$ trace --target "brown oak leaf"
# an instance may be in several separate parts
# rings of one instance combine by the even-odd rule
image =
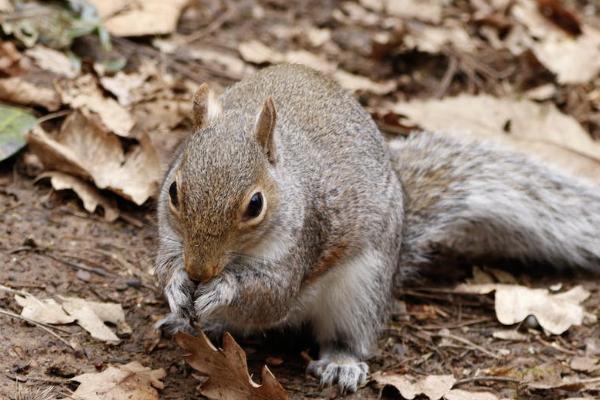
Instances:
[[[217,349],[202,331],[198,337],[179,332],[174,338],[180,347],[189,352],[184,358],[188,364],[203,375],[209,378],[201,387],[201,393],[211,399],[246,400],[281,400],[288,399],[287,393],[268,368],[264,366],[261,372],[262,385],[255,383],[250,376],[247,365],[246,356],[243,350],[236,342],[230,334],[226,332],[223,337],[223,349]]]

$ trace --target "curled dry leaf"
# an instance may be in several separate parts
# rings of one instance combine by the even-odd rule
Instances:
[[[119,216],[119,210],[115,201],[107,199],[93,186],[79,178],[59,172],[53,171],[41,174],[37,179],[49,178],[52,186],[56,190],[73,190],[82,201],[85,209],[90,213],[94,213],[99,205],[104,211],[104,218],[110,222],[115,221]]]
[[[175,30],[179,16],[183,8],[188,2],[188,0],[172,0],[168,1],[160,0],[146,0],[133,3],[127,0],[89,0],[97,9],[105,27],[112,35],[119,36],[137,36],[172,33]]]
[[[31,74],[0,79],[0,100],[22,105],[41,106],[50,111],[55,111],[59,109],[61,102],[59,93],[54,89],[53,84],[48,75],[31,73]]]
[[[80,298],[70,297],[60,297],[64,310],[70,315],[76,319],[78,324],[87,331],[95,338],[99,340],[114,344],[118,344],[121,340],[103,322],[108,322],[117,325],[118,329],[124,329],[130,333],[131,331],[125,320],[125,315],[122,306],[117,303],[104,303],[89,301]]]
[[[132,147],[126,155],[118,138],[105,130],[101,125],[87,118],[79,112],[73,112],[65,121],[58,135],[51,136],[38,127],[29,134],[28,141],[31,149],[40,159],[47,169],[60,171],[86,179],[92,179],[98,188],[110,190],[139,205],[143,204],[156,191],[160,177],[160,167],[158,157],[152,145],[145,136],[141,137],[140,144]]]
[[[161,380],[167,375],[162,368],[154,370],[143,366],[138,361],[134,361],[124,365],[112,366],[100,373],[89,373],[76,376],[70,380],[82,383],[73,394],[73,399],[86,400],[158,400],[159,396],[157,389],[163,389],[164,385]]]
[[[75,317],[68,314],[63,310],[62,306],[52,299],[47,299],[41,300],[31,294],[27,294],[23,296],[19,295],[15,295],[16,302],[22,307],[21,316],[40,323],[53,324],[68,324],[75,321]]]
[[[134,125],[134,121],[128,111],[111,98],[104,97],[97,85],[93,76],[89,75],[85,75],[75,80],[66,80],[61,82],[57,87],[64,103],[69,105],[73,108],[79,110],[86,116],[96,115],[108,130],[120,136],[127,137]]]
[[[420,395],[424,395],[431,400],[436,400],[440,399],[449,392],[456,381],[452,375],[430,375],[422,379],[418,379],[412,376],[393,373],[388,373],[379,371],[372,374],[371,378],[379,384],[384,386],[388,385],[392,386],[398,390],[404,399],[411,400]]]
[[[259,41],[253,40],[252,41],[244,42],[239,45],[238,50],[241,56],[245,61],[257,64],[270,63],[275,64],[287,62],[306,65],[316,70],[329,74],[343,87],[352,91],[367,91],[382,95],[392,92],[397,86],[396,81],[375,82],[365,77],[352,74],[346,71],[337,68],[336,64],[312,53],[303,50],[280,53],[271,49]]]
[[[519,100],[507,98],[497,98],[486,95],[472,96],[468,94],[440,100],[428,100],[399,103],[391,107],[394,112],[408,118],[408,124],[417,125],[424,129],[461,137],[466,135],[483,139],[489,139],[500,142],[514,150],[543,160],[577,176],[586,178],[593,182],[600,183],[600,143],[593,140],[575,119],[562,113],[552,104],[540,104],[527,100]]]
[[[279,400],[288,399],[288,395],[270,371],[266,365],[262,368],[261,375],[262,385],[255,383],[251,378],[248,371],[245,353],[228,332],[223,335],[223,349],[216,349],[203,332],[197,337],[180,332],[174,337],[179,346],[189,353],[183,358],[195,369],[210,379],[201,386],[201,393],[211,399],[244,400]]]
[[[590,293],[580,286],[575,287],[565,293],[552,294],[546,289],[533,289],[517,285],[495,284],[469,285],[464,284],[457,287],[456,291],[460,292],[486,294],[495,291],[495,309],[497,318],[502,324],[511,325],[522,321],[530,315],[535,316],[540,325],[550,333],[560,335],[573,325],[581,325],[585,316],[584,308],[579,304],[589,297]]]

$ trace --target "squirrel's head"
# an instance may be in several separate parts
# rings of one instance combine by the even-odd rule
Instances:
[[[236,256],[242,254],[257,244],[268,230],[277,205],[277,186],[272,174],[276,159],[274,136],[276,113],[273,101],[270,97],[256,111],[256,119],[249,124],[246,118],[223,110],[207,84],[200,86],[194,97],[193,109],[196,132],[190,137],[171,181],[167,182],[169,209],[182,238],[184,267],[190,278],[197,281],[206,281],[218,274]]]

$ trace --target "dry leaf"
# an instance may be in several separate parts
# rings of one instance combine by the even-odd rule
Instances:
[[[35,61],[35,62],[41,69],[49,71],[57,75],[69,78],[74,78],[78,76],[80,71],[79,66],[63,53],[59,51],[40,45],[35,46],[24,53]]]
[[[455,289],[459,292],[485,294],[495,290],[495,309],[497,318],[502,324],[511,325],[522,321],[530,315],[535,316],[540,325],[550,333],[560,335],[573,325],[581,325],[585,316],[584,308],[579,304],[589,297],[590,293],[578,285],[565,293],[552,294],[546,289],[533,289],[517,285],[495,284],[469,285],[464,283]]]
[[[566,9],[560,0],[537,0],[538,9],[543,16],[560,28],[570,34],[575,36],[581,34],[581,23],[578,17],[570,11]]]
[[[456,24],[439,27],[416,23],[407,24],[408,31],[403,40],[404,44],[410,49],[417,49],[421,51],[433,54],[437,54],[445,50],[450,46],[460,51],[469,53],[476,50],[474,39],[468,35],[463,26]]]
[[[188,2],[188,0],[172,0],[168,1],[160,0],[145,0],[141,1],[117,0],[89,0],[97,9],[103,21],[103,25],[112,35],[119,36],[137,36],[172,33],[175,29],[181,12]]]
[[[127,110],[117,103],[114,99],[105,97],[99,89],[93,76],[89,75],[85,75],[75,80],[65,81],[58,85],[58,89],[64,103],[69,104],[72,108],[80,110],[85,116],[97,115],[105,127],[112,132],[120,136],[128,137],[134,125],[133,119]]]
[[[302,50],[283,53],[276,52],[260,42],[253,40],[252,41],[244,42],[239,45],[238,49],[243,59],[249,62],[258,64],[269,63],[276,64],[285,62],[306,65],[316,70],[329,74],[343,87],[352,91],[362,90],[372,92],[376,94],[383,95],[391,92],[396,89],[397,85],[395,81],[388,81],[377,83],[365,77],[352,74],[343,70],[337,68],[336,64],[312,53]]]
[[[193,368],[209,378],[207,382],[202,385],[200,390],[203,395],[211,399],[244,400],[268,400],[287,399],[288,395],[270,371],[266,365],[262,368],[261,375],[262,385],[256,384],[251,378],[248,371],[245,353],[228,332],[223,335],[223,349],[216,349],[202,331],[198,338],[181,332],[174,336],[179,346],[189,353],[184,358]]]
[[[63,307],[67,313],[76,318],[78,324],[92,335],[94,338],[114,344],[118,344],[121,340],[103,322],[109,322],[119,326],[126,326],[124,311],[119,303],[104,303],[88,301],[83,299],[72,297],[60,297]]]
[[[119,216],[119,210],[115,202],[107,199],[101,195],[99,191],[91,185],[79,178],[59,172],[53,171],[41,174],[37,179],[49,178],[53,188],[56,190],[63,190],[68,189],[73,190],[82,201],[85,209],[90,213],[94,213],[99,205],[104,211],[104,218],[110,222],[115,221]]]
[[[17,49],[13,42],[7,41],[0,41],[0,70],[10,76],[16,75],[20,72],[21,68],[20,64],[22,59],[22,55]]]
[[[518,0],[512,8],[512,15],[526,27],[528,32],[520,32],[513,34],[513,39],[518,42],[509,47],[515,53],[520,53],[522,48],[531,49],[542,64],[557,75],[558,83],[566,84],[584,83],[590,81],[600,73],[600,30],[585,24],[581,26],[581,34],[575,37],[559,28],[545,18],[539,11],[535,0]]]
[[[525,341],[528,339],[527,335],[521,333],[515,330],[502,330],[500,331],[496,331],[492,333],[493,337],[498,339],[510,341]]]
[[[39,74],[30,74],[22,76],[0,79],[0,100],[17,104],[26,105],[38,105],[43,107],[50,111],[55,111],[59,109],[61,104],[60,94],[52,87],[52,82],[47,82],[47,76],[43,76]]]
[[[331,31],[328,29],[321,29],[314,27],[309,27],[305,30],[305,34],[311,46],[315,47],[319,47],[331,39]]]
[[[499,398],[495,395],[491,393],[487,392],[470,392],[463,390],[457,389],[453,389],[448,392],[444,397],[445,400],[498,400]]]
[[[442,9],[442,2],[438,0],[360,0],[360,4],[367,8],[377,11],[384,11],[390,15],[407,19],[411,18],[436,24],[441,23]]]
[[[128,106],[135,102],[139,99],[135,92],[138,89],[143,85],[147,78],[145,75],[134,73],[130,74],[126,74],[120,71],[113,76],[106,76],[101,78],[100,82],[103,87],[115,95],[120,105],[124,106]]]
[[[68,324],[74,322],[75,318],[67,314],[60,305],[54,299],[48,299],[40,300],[33,295],[27,293],[25,296],[15,295],[15,299],[18,304],[23,307],[21,312],[21,316],[40,323],[53,324]]]
[[[66,119],[58,135],[51,136],[38,127],[29,134],[28,141],[31,149],[40,159],[46,168],[60,171],[86,179],[92,179],[98,188],[110,190],[139,205],[143,204],[146,200],[156,192],[160,176],[160,167],[158,157],[153,147],[145,136],[141,137],[140,144],[133,146],[126,155],[118,138],[103,129],[103,127],[78,112],[74,112]]]
[[[216,70],[221,71],[232,78],[241,79],[254,73],[257,70],[252,66],[247,64],[236,56],[226,53],[221,50],[216,50],[205,48],[193,48],[188,51],[188,55],[192,58],[198,60]]]
[[[72,395],[74,399],[85,400],[159,400],[158,389],[164,389],[164,384],[160,381],[167,375],[163,369],[153,370],[143,366],[136,360],[125,365],[115,366],[111,366],[100,373],[90,373],[79,375],[70,380],[82,383]]]
[[[404,399],[411,400],[420,395],[424,395],[431,400],[436,400],[440,399],[449,392],[456,381],[452,375],[430,375],[422,379],[418,379],[412,376],[393,373],[388,373],[379,371],[372,374],[371,379],[381,385],[390,385],[396,388]]]
[[[428,100],[399,103],[391,107],[393,111],[407,117],[409,125],[418,125],[424,129],[461,137],[467,135],[501,142],[514,150],[543,160],[577,176],[583,177],[600,184],[600,143],[593,140],[575,119],[562,113],[552,104],[538,104],[528,100],[518,100],[507,98],[497,98],[486,95],[472,96],[468,94],[440,100]]]
[[[600,370],[600,361],[598,358],[590,357],[573,357],[570,363],[570,368],[576,371],[587,372],[592,372]]]
[[[358,91],[358,90],[371,92],[380,95],[384,95],[393,92],[397,86],[396,82],[391,80],[378,83],[371,80],[365,77],[352,74],[342,70],[337,70],[333,75],[334,79],[343,87],[352,91]]]
[[[279,63],[285,61],[285,56],[278,52],[273,50],[257,40],[252,40],[250,41],[239,43],[238,50],[241,56],[244,60],[255,64],[272,63]]]

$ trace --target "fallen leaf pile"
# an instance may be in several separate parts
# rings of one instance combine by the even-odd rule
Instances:
[[[117,330],[123,334],[131,334],[131,329],[126,322],[124,312],[120,304],[95,302],[75,297],[59,297],[59,302],[53,299],[45,299],[41,300],[30,294],[24,295],[15,295],[15,299],[22,308],[21,316],[37,322],[54,325],[76,322],[96,339],[113,344],[117,344],[121,341],[112,330],[106,326],[104,322],[109,322],[117,326]]]
[[[258,384],[253,381],[248,371],[245,353],[228,332],[223,335],[223,349],[216,349],[203,332],[197,337],[180,332],[174,338],[181,348],[187,352],[185,359],[192,367],[203,375],[208,377],[208,381],[203,384],[200,390],[202,394],[210,399],[253,400],[279,400],[288,399],[288,395],[265,364],[261,372],[262,384]]]

